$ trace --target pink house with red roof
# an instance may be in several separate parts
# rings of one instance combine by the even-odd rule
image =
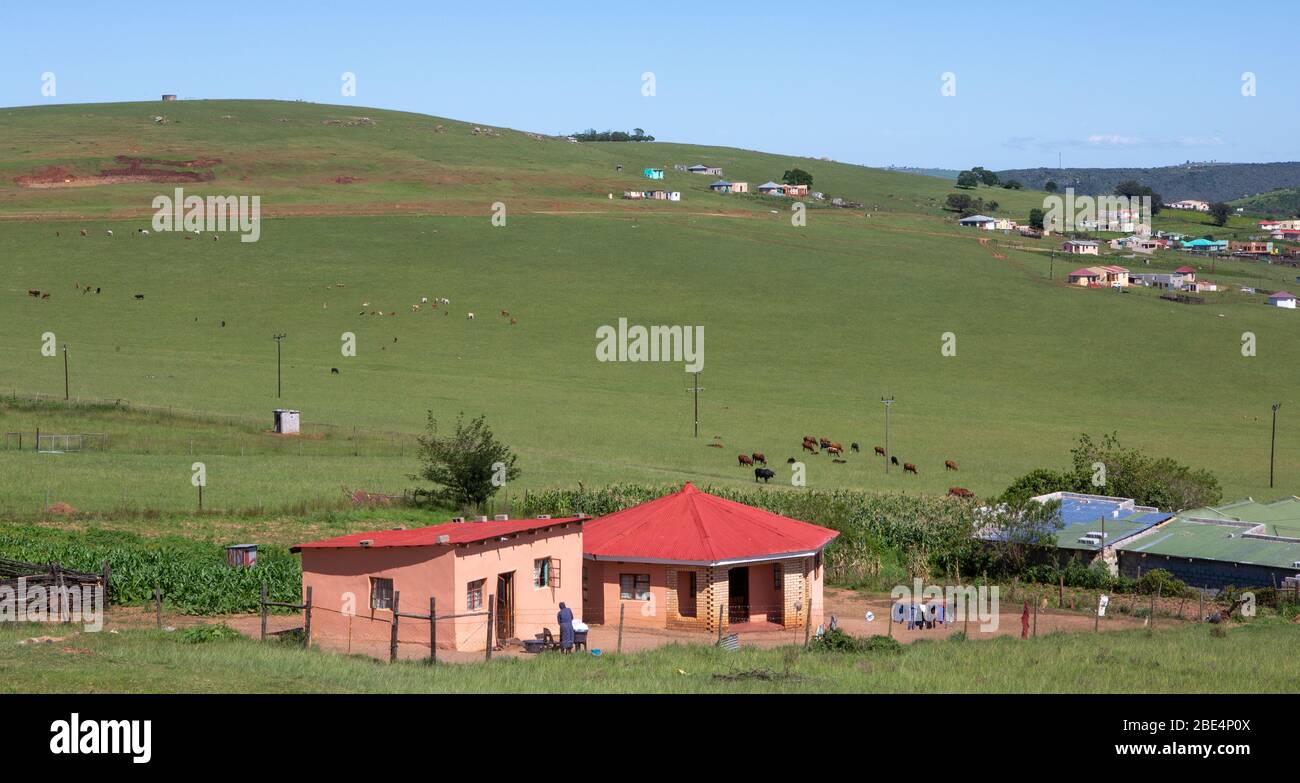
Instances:
[[[532,638],[546,627],[557,633],[558,603],[565,602],[577,618],[583,617],[581,574],[583,517],[518,519],[480,517],[478,521],[457,521],[415,529],[397,529],[347,535],[298,545],[290,549],[301,554],[303,591],[312,587],[312,637],[331,646],[350,649],[389,640],[395,613],[428,614],[432,598],[438,618],[437,641],[439,649],[484,650],[490,638],[494,644],[509,638]],[[428,621],[406,620],[398,621],[399,645],[420,646],[427,655],[430,631]],[[492,608],[490,636],[486,614]]]
[[[823,551],[838,532],[706,493],[688,483],[678,492],[587,522],[584,526],[583,605],[587,622],[617,624],[621,615],[628,626],[718,631],[720,617],[724,625],[745,624],[799,628],[808,623],[821,624],[824,612],[823,588],[824,572]]]

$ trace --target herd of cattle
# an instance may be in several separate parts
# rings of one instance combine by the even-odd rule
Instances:
[[[824,452],[832,455],[834,463],[843,464],[847,461],[842,459],[844,452],[843,445],[824,437],[803,436],[802,450],[815,455]],[[748,454],[738,454],[738,466],[754,468],[755,481],[763,480],[765,484],[775,477],[775,472],[767,467],[767,459],[761,451]],[[964,487],[951,487],[948,495],[961,498],[974,498],[974,493]],[[902,461],[901,466],[904,473],[919,474],[916,464]],[[945,460],[944,465],[945,471],[959,471],[959,466],[954,460]],[[874,446],[874,454],[883,458],[887,457],[886,450],[880,446]],[[859,442],[851,442],[849,448],[852,453],[861,453]],[[900,462],[896,456],[887,456],[892,465],[899,466]],[[788,464],[796,463],[796,458],[792,456],[787,459]]]

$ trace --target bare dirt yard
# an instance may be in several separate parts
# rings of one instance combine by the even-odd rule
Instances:
[[[922,639],[942,639],[963,631],[963,623],[956,622],[927,629],[918,627],[909,631],[904,623],[888,623],[891,599],[882,595],[868,595],[849,590],[829,589],[826,593],[827,617],[834,616],[839,627],[853,636],[889,635],[905,644]],[[716,635],[687,631],[625,628],[622,635],[622,651],[629,652],[648,650],[670,644],[715,644]],[[1036,621],[1030,608],[1030,633],[1093,633],[1095,620],[1089,610],[1062,611],[1040,607]],[[990,621],[985,629],[973,617],[964,628],[971,639],[1021,635],[1024,603],[1018,600],[1015,605],[1000,604],[995,624]],[[804,643],[804,629],[787,630],[759,624],[748,624],[727,629],[738,634],[741,646],[772,647]],[[179,630],[196,625],[221,622],[254,639],[260,634],[260,615],[246,614],[203,617],[163,613],[163,627]],[[105,629],[154,627],[158,616],[151,607],[114,607],[105,619]],[[354,642],[350,644],[316,640],[318,644],[333,651],[387,659],[389,652],[387,642]],[[592,624],[588,636],[588,650],[615,651],[619,646],[618,626]],[[1113,611],[1101,620],[1098,630],[1104,632],[1145,627],[1146,621]],[[297,614],[273,614],[268,617],[268,632],[273,634],[302,626],[302,618]],[[485,653],[438,650],[438,660],[448,662],[471,662],[483,660]],[[398,657],[405,659],[428,658],[428,644],[401,643]],[[514,645],[493,652],[493,656],[531,657]],[[1172,617],[1159,617],[1157,623],[1170,627],[1185,621]],[[1161,609],[1174,613],[1177,603]],[[875,614],[872,621],[865,619],[868,612]]]

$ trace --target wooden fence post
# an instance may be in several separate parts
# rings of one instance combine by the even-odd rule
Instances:
[[[616,654],[621,654],[626,604],[621,602],[620,603],[619,623],[617,639]]]
[[[261,586],[260,595],[260,641],[265,641],[267,633],[267,599],[268,593],[267,586],[264,582]]]
[[[400,591],[394,591],[392,603],[392,622],[390,630],[390,663],[396,662],[398,654]]]
[[[726,608],[726,604],[721,604],[719,608],[718,627],[718,642],[721,643],[723,636],[723,625]]]
[[[1064,594],[1064,576],[1063,572],[1059,574],[1058,601],[1058,608],[1065,609]]]
[[[1156,612],[1157,600],[1160,595],[1162,585],[1158,583],[1156,592],[1152,595],[1150,607],[1150,628],[1154,630],[1156,622]]]
[[[312,586],[307,585],[306,591],[304,629],[304,649],[309,649],[311,637],[312,588]]]
[[[1037,596],[1036,590],[1033,594],[1033,610],[1032,636],[1036,638],[1037,634],[1037,623],[1039,606],[1040,600]]]
[[[429,605],[430,627],[430,665],[436,665],[436,648],[437,640],[436,617],[436,598],[431,596]]]
[[[1095,609],[1094,626],[1094,633],[1099,632],[1099,622],[1101,614],[1102,599],[1102,595],[1099,591]]]
[[[1203,622],[1205,617],[1204,610],[1204,593],[1198,590],[1198,609],[1197,622]]]
[[[809,649],[811,634],[811,611],[809,606],[809,611],[805,611],[804,614],[805,636],[804,645],[805,649]]]
[[[162,628],[162,594],[160,585],[156,585],[155,588],[156,618],[158,630]]]
[[[495,594],[489,594],[488,601],[488,608],[486,628],[486,637],[485,660],[490,661],[492,656],[492,640],[495,604]]]

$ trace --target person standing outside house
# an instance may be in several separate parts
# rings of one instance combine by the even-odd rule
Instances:
[[[571,609],[569,609],[565,603],[561,601],[557,615],[557,619],[560,629],[560,646],[562,652],[572,652],[574,645],[574,628],[573,621],[574,617]]]

